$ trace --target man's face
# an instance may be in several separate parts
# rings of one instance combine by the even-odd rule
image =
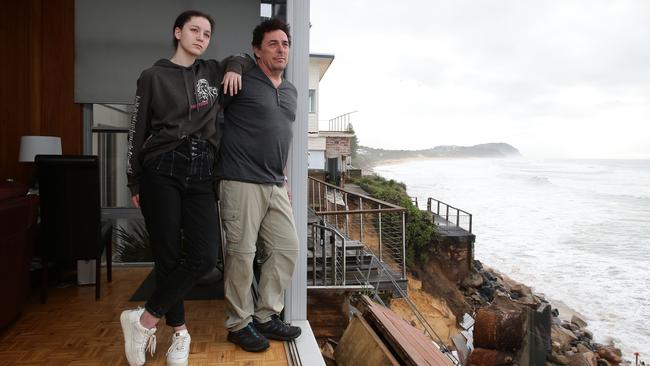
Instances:
[[[258,58],[258,63],[262,64],[272,72],[276,73],[281,72],[286,68],[288,62],[289,48],[289,43],[287,35],[281,30],[277,30],[265,33],[260,48],[254,47],[255,54]]]

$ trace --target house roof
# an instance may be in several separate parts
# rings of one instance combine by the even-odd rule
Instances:
[[[319,69],[319,81],[320,81],[329,67],[333,61],[335,57],[333,54],[310,53],[310,64],[318,65]]]

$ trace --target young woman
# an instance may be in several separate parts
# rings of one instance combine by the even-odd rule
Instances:
[[[214,268],[220,239],[218,221],[213,190],[213,173],[214,159],[220,136],[216,119],[218,108],[219,82],[223,81],[223,90],[233,95],[241,88],[241,74],[255,64],[248,56],[230,57],[220,64],[213,60],[198,60],[210,43],[214,21],[206,14],[196,11],[186,11],[178,16],[173,27],[175,55],[170,59],[162,59],[143,72],[138,80],[134,111],[130,128],[127,173],[134,206],[141,208],[149,235],[155,263],[156,288],[144,307],[122,312],[120,319],[124,335],[126,358],[131,365],[144,365],[146,351],[155,352],[156,325],[163,316],[174,331],[167,357],[167,365],[187,365],[191,338],[185,325],[183,297],[202,275]]]

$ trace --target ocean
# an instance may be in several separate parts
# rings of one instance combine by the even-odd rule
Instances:
[[[469,212],[473,215],[473,232],[476,236],[475,258],[514,279],[532,287],[552,302],[560,301],[583,316],[598,343],[612,342],[621,348],[626,359],[634,360],[633,352],[640,352],[643,360],[650,360],[650,160],[538,160],[523,158],[504,159],[436,159],[409,161],[376,167],[374,171],[383,177],[404,182],[410,195],[417,197],[421,209],[426,209],[427,198],[432,197]]]

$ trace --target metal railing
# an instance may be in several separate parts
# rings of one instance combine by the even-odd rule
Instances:
[[[370,251],[404,279],[406,278],[405,252],[405,219],[406,209],[402,207],[343,189],[309,176],[309,206],[321,219],[323,224],[333,227],[345,237],[346,246],[362,244],[364,248]]]
[[[351,115],[358,111],[352,111],[333,118],[329,120],[328,128],[329,127],[328,131],[337,132],[350,132],[350,125]]]
[[[346,272],[347,270],[346,265],[345,254],[347,250],[346,238],[336,230],[324,225],[316,224],[311,224],[311,237],[313,245],[311,268],[311,274],[312,286],[322,283],[323,285],[336,286],[345,286],[347,282]]]
[[[454,365],[460,366],[462,364],[459,360],[444,343],[442,339],[435,331],[413,302],[408,297],[406,293],[387,272],[387,270],[384,263],[377,261],[373,258],[371,262],[370,269],[366,277],[366,283],[370,285],[370,271],[375,270],[378,272],[377,281],[385,279],[392,282],[393,288],[400,296],[396,297],[407,304],[408,308],[418,322],[420,326],[414,325],[417,329],[422,331]],[[372,299],[376,302],[388,308],[379,295],[378,286],[375,286],[375,290],[372,294]]]
[[[468,212],[450,205],[444,202],[443,202],[430,197],[427,200],[427,211],[434,214],[434,223],[439,226],[454,226],[459,227],[471,233],[472,231],[472,215]]]

